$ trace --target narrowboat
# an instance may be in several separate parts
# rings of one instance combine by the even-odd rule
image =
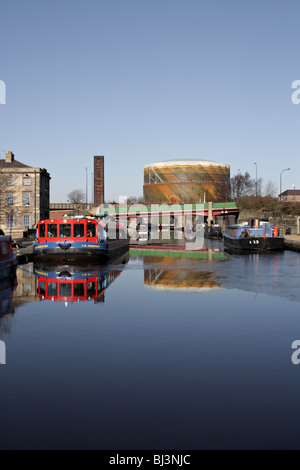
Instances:
[[[1,318],[12,313],[13,307],[13,295],[15,290],[17,286],[17,280],[16,273],[15,275],[11,275],[0,282],[0,331],[1,329]]]
[[[39,221],[37,231],[37,241],[33,248],[34,260],[60,261],[71,262],[82,260],[93,262],[104,261],[123,252],[129,250],[129,241],[127,237],[127,229],[122,225],[112,220],[90,218],[87,217],[71,218]]]
[[[224,245],[231,249],[249,252],[269,252],[275,250],[284,250],[284,237],[279,234],[279,230],[275,227],[272,227],[269,222],[264,222],[257,219],[250,219],[249,222],[243,225],[235,225],[228,227],[224,234]]]
[[[10,236],[0,236],[0,281],[2,282],[8,278],[14,278],[16,274],[17,263],[17,259],[15,254],[12,248],[12,241]]]
[[[223,238],[222,230],[220,225],[216,224],[211,224],[213,225],[205,225],[204,232],[204,237],[210,239],[219,240]]]

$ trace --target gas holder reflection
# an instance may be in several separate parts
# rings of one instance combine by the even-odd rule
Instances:
[[[121,275],[124,265],[128,263],[129,257],[128,253],[110,264],[95,266],[87,266],[69,265],[51,266],[34,265],[34,273],[36,277],[36,284],[37,294],[40,299],[55,302],[64,302],[66,307],[70,303],[77,302],[94,301],[94,303],[105,303],[105,292],[115,279]]]
[[[197,293],[210,292],[214,290],[220,290],[222,286],[214,272],[207,269],[206,265],[202,265],[200,270],[199,260],[214,261],[226,259],[225,254],[218,251],[207,250],[203,253],[201,258],[189,258],[184,256],[176,256],[171,252],[163,254],[157,253],[153,256],[143,256],[144,272],[144,282],[145,286],[150,288],[172,292],[181,293]]]

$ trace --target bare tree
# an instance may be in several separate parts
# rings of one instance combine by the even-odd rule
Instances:
[[[138,196],[140,197],[134,196],[132,197],[128,197],[127,203],[130,205],[135,204],[142,204],[144,203],[144,199],[143,196]]]
[[[225,181],[218,185],[218,191],[220,199],[221,200],[225,202],[230,201],[232,200],[231,181],[229,178],[227,181]]]
[[[85,195],[83,191],[79,189],[77,189],[72,191],[67,195],[70,202],[74,204],[79,204],[85,202]]]
[[[256,183],[256,179],[252,179],[247,171],[244,175],[240,174],[240,173],[231,178],[231,196],[233,200],[239,199],[240,197],[251,196],[255,196],[257,191],[257,196],[261,195],[262,189],[262,181],[261,177]],[[257,184],[257,189],[256,187]]]
[[[275,183],[271,180],[270,180],[265,184],[264,194],[266,197],[270,197],[275,198],[277,194],[277,188]]]
[[[9,217],[13,218],[16,212],[15,209],[16,200],[15,195],[13,189],[9,189],[14,187],[8,183],[13,179],[12,175],[6,172],[0,172],[0,228],[4,233],[8,235],[11,230],[8,226],[8,221]]]

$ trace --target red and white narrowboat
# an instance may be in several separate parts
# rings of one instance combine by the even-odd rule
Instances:
[[[94,266],[56,266],[52,268],[46,267],[41,264],[34,264],[34,270],[37,280],[37,292],[40,299],[58,302],[65,302],[66,305],[73,302],[92,301],[96,303],[100,303],[104,302],[106,292],[111,283],[120,276],[129,258],[129,254],[125,253],[111,264],[107,264]]]
[[[106,260],[128,250],[129,248],[129,241],[127,237],[127,229],[116,222],[108,221],[104,219],[87,218],[71,218],[39,221],[37,235],[37,242],[33,248],[34,258],[39,260],[68,261],[88,260],[90,262],[95,261]]]

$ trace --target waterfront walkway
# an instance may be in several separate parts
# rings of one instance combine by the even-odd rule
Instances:
[[[285,247],[288,249],[296,251],[300,251],[300,235],[285,235]]]

